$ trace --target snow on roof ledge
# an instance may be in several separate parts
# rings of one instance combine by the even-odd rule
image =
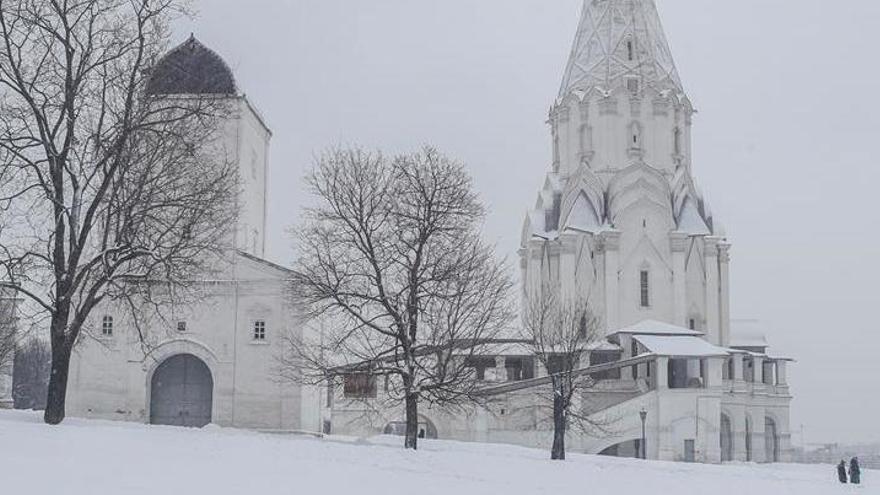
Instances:
[[[612,333],[612,335],[622,334],[643,335],[696,336],[703,336],[704,333],[697,331],[654,320],[644,320],[636,324],[618,330]]]
[[[648,350],[657,355],[673,357],[717,357],[728,356],[730,353],[725,349],[713,345],[699,337],[693,336],[646,335],[634,335],[633,339],[645,346]]]

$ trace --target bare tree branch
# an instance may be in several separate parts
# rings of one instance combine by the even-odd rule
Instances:
[[[237,170],[222,150],[220,124],[233,110],[232,100],[212,95],[161,95],[146,93],[151,71],[166,50],[170,22],[184,11],[184,0],[80,0],[72,3],[41,0],[0,0],[0,269],[0,288],[10,289],[49,315],[52,369],[45,420],[55,425],[63,420],[68,368],[71,352],[92,312],[102,303],[124,303],[133,308],[147,308],[159,300],[168,301],[187,292],[190,282],[201,277],[228,244],[230,225],[234,225]]]
[[[343,372],[387,377],[386,397],[393,406],[404,405],[407,423],[406,448],[417,448],[418,402],[450,407],[476,400],[474,374],[465,359],[494,337],[512,318],[509,294],[511,284],[504,265],[495,261],[493,250],[482,242],[478,228],[485,212],[463,167],[429,147],[418,152],[391,158],[357,149],[334,149],[322,155],[307,180],[319,203],[306,211],[305,220],[294,232],[298,250],[292,288],[293,297],[318,330],[290,340],[291,352],[285,367],[298,379],[318,383]]]

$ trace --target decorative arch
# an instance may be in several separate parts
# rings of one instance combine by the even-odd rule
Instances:
[[[564,222],[559,226],[562,228],[570,228],[584,232],[594,233],[601,229],[602,225],[597,212],[595,208],[585,192],[581,192],[566,213]]]
[[[152,375],[149,422],[153,424],[200,428],[210,424],[213,419],[213,402],[214,380],[213,375],[205,362],[192,354],[185,353],[174,355],[161,362]]]
[[[204,362],[211,374],[216,389],[218,385],[218,377],[219,361],[215,353],[206,345],[192,338],[179,338],[164,342],[150,351],[145,357],[143,363],[143,368],[145,372],[145,411],[149,411],[152,398],[152,383],[155,372],[166,360],[176,355],[189,354]],[[213,394],[212,401],[212,411],[218,411],[217,394]],[[150,420],[148,413],[145,419],[148,424]]]
[[[434,422],[422,414],[418,414],[418,419],[418,438],[436,439],[440,436]],[[406,429],[406,424],[405,420],[399,420],[395,421],[392,421],[386,424],[383,429],[383,434],[401,436],[405,435]]]

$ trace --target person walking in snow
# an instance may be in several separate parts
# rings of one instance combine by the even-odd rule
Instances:
[[[841,460],[837,467],[837,470],[840,483],[844,484],[848,483],[847,469],[846,460]]]
[[[850,482],[853,484],[860,484],[860,468],[858,458],[854,456],[850,463],[850,468],[849,472],[850,478]]]

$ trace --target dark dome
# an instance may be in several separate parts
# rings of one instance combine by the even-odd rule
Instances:
[[[233,74],[221,57],[191,36],[187,41],[172,50],[161,59],[153,69],[147,85],[147,94],[154,95],[197,94],[218,94],[229,95],[237,93]]]

